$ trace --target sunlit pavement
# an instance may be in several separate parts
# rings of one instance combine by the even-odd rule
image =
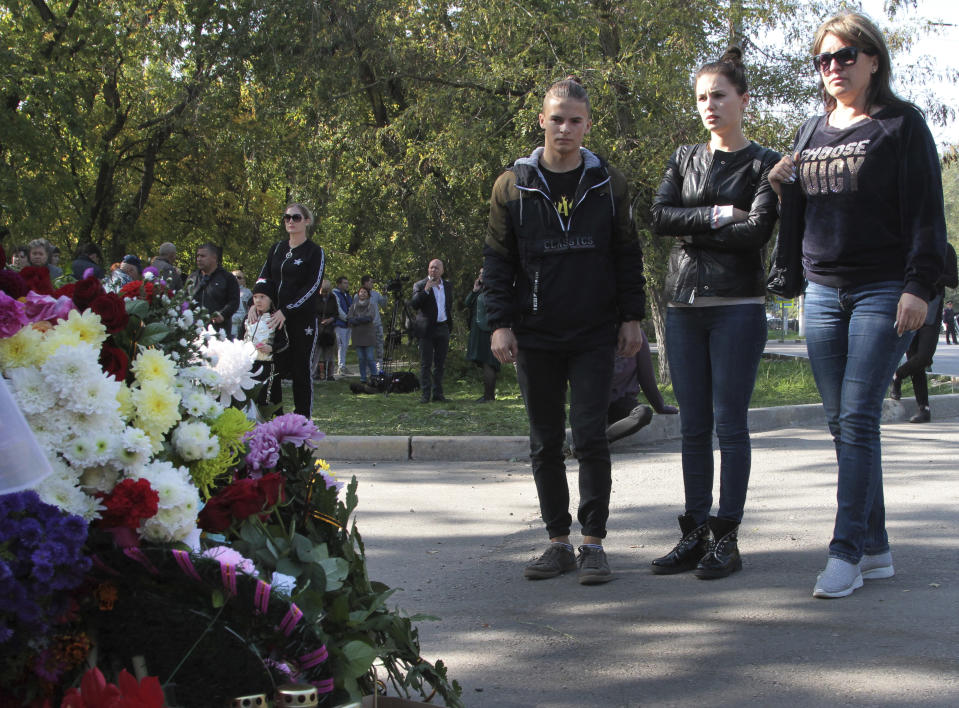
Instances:
[[[528,463],[455,462],[335,463],[340,479],[355,473],[360,481],[357,522],[366,544],[371,577],[402,589],[390,599],[406,611],[440,616],[440,622],[418,621],[424,657],[446,661],[451,677],[463,683],[466,706],[515,707],[796,705],[801,706],[959,706],[959,419],[916,426],[905,423],[883,425],[886,507],[897,576],[887,580],[869,580],[849,598],[822,601],[811,597],[815,577],[824,564],[835,511],[835,456],[824,427],[792,428],[754,434],[750,493],[739,537],[745,568],[727,579],[703,582],[692,575],[652,576],[647,565],[678,541],[677,515],[683,510],[679,441],[664,441],[614,458],[612,510],[606,547],[617,579],[603,586],[579,586],[574,575],[532,582],[522,578],[522,566],[545,547]]]

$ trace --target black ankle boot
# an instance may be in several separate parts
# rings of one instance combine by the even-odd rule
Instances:
[[[706,523],[698,524],[688,513],[678,517],[679,524],[683,535],[679,543],[667,554],[652,561],[652,570],[654,574],[674,574],[693,569],[708,550],[708,540],[709,530]]]
[[[901,400],[901,392],[902,382],[899,377],[894,375],[890,394],[890,398],[894,400]]]
[[[737,540],[739,523],[726,519],[722,519],[710,516],[708,520],[708,524],[712,537],[709,542],[709,550],[702,558],[696,568],[695,575],[701,579],[712,579],[723,578],[742,568],[742,563]]]

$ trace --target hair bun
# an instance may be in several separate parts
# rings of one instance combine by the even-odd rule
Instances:
[[[730,46],[723,55],[719,59],[720,62],[726,62],[738,66],[742,66],[743,64],[742,60],[743,54],[741,48],[737,46]]]
[[[564,78],[564,81],[569,81],[579,85],[580,86],[584,86],[583,81],[578,76],[574,75],[569,75]]]

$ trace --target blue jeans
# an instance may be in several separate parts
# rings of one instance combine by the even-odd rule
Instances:
[[[714,460],[712,441],[714,423],[720,451],[720,499],[717,517],[737,522],[742,520],[751,464],[751,446],[748,427],[748,408],[755,382],[759,363],[767,338],[766,318],[762,304],[734,305],[668,309],[665,334],[670,372],[675,396],[679,405],[682,437],[682,461],[686,511],[699,524],[706,522],[713,502]]]
[[[356,350],[358,356],[360,379],[364,383],[368,381],[368,372],[371,376],[376,373],[375,357],[374,352],[374,345],[356,346]]]
[[[543,520],[550,538],[569,535],[572,520],[569,510],[570,499],[563,450],[565,438],[565,412],[567,383],[570,391],[570,420],[576,457],[579,461],[579,502],[578,517],[584,536],[606,537],[611,487],[611,463],[606,432],[606,416],[613,372],[614,346],[579,352],[552,351],[520,348],[517,358],[517,377],[529,418],[531,462]]]
[[[910,343],[913,333],[898,336],[894,328],[898,303],[902,290],[902,282],[882,282],[846,289],[838,289],[811,283],[807,287],[805,302],[807,347],[814,376],[822,399],[828,426],[834,441],[838,462],[837,514],[828,556],[857,564],[864,553],[875,554],[887,551],[889,546],[886,532],[881,463],[880,422],[883,399],[897,365]]]

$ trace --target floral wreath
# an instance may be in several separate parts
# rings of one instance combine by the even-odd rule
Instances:
[[[318,624],[302,621],[304,614],[285,593],[274,591],[270,584],[244,572],[231,562],[198,556],[182,550],[172,549],[131,547],[94,555],[92,574],[104,579],[122,577],[126,579],[145,572],[161,583],[165,592],[197,592],[197,586],[202,586],[223,598],[224,607],[233,606],[230,619],[238,622],[247,635],[256,631],[269,640],[270,656],[266,663],[290,675],[290,679],[315,686],[321,703],[334,691],[334,680],[327,662],[328,652]]]

